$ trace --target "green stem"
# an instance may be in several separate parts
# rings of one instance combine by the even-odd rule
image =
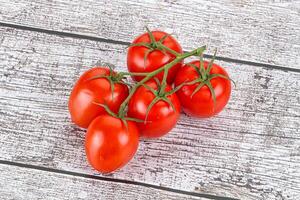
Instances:
[[[95,104],[104,108],[107,113],[114,117],[118,117],[117,116],[114,112],[111,111],[107,105],[95,102],[92,102]]]
[[[181,61],[188,57],[193,56],[199,55],[203,53],[203,52],[206,48],[206,46],[203,46],[194,50],[193,51],[178,55],[174,60],[160,68],[154,71],[147,73],[147,75],[139,82],[133,86],[128,96],[123,102],[120,106],[119,113],[118,111],[118,115],[120,118],[124,118],[125,114],[125,110],[129,102],[129,101],[139,86],[140,86],[149,80],[156,75],[165,70],[167,70],[164,72],[166,72],[172,67]]]
[[[163,49],[176,56],[176,57],[180,55],[181,54],[176,51],[164,45],[160,42],[157,42],[157,47]]]
[[[164,94],[166,86],[167,86],[167,82],[168,70],[166,69],[164,69],[164,73],[160,89],[159,94],[160,95]]]
[[[120,72],[119,75],[122,76],[146,76],[150,73],[144,72]]]

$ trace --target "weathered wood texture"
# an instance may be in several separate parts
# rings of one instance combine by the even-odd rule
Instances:
[[[89,200],[102,199],[109,200],[116,199],[124,200],[150,200],[154,199],[171,200],[208,200],[205,198],[195,197],[171,192],[154,189],[141,186],[131,185],[123,183],[119,183],[100,180],[96,180],[68,175],[59,174],[51,172],[30,169],[0,164],[0,192],[2,200],[9,199],[18,200],[31,199],[29,200],[38,199],[53,199],[61,200],[80,199]]]
[[[138,153],[126,167],[113,174],[107,176],[159,185],[183,190],[244,199],[300,199],[300,142],[299,131],[300,99],[299,95],[300,73],[284,71],[231,63],[219,62],[226,68],[237,83],[237,87],[233,90],[231,100],[226,109],[216,117],[205,120],[199,120],[182,115],[178,124],[169,135],[157,140],[141,141]],[[72,86],[81,73],[96,63],[100,60],[117,64],[119,69],[125,70],[125,55],[124,46],[20,30],[9,28],[0,28],[0,150],[0,159],[90,174],[97,174],[86,162],[84,150],[84,131],[71,124],[67,108],[67,100]]]
[[[180,42],[186,50],[207,43],[212,51],[216,46],[219,50],[221,56],[278,65],[300,69],[300,1],[292,1],[288,0],[278,1],[270,0],[266,1],[224,0],[215,1],[201,0],[188,1],[184,0],[172,1],[158,1],[154,0],[146,1],[125,1],[109,0],[97,1],[85,0],[67,1],[63,0],[41,1],[0,0],[0,21],[10,23],[51,30],[67,32],[121,41],[130,42],[138,34],[144,32],[144,26],[147,25],[152,28],[162,28],[177,35]]]

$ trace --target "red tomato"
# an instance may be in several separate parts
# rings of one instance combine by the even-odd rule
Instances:
[[[122,167],[132,159],[138,148],[139,138],[139,133],[137,128],[135,122],[127,121],[127,127],[122,121],[122,120],[106,114],[99,116],[92,121],[88,128],[85,141],[85,147],[87,158],[90,164],[97,170],[103,173],[108,173],[118,169]]]
[[[161,67],[175,59],[174,55],[170,53],[164,53],[159,50],[155,50],[148,54],[146,60],[144,59],[145,55],[149,49],[143,46],[133,46],[128,49],[127,60],[127,64],[129,72],[151,72]],[[162,44],[175,51],[182,54],[182,49],[178,42],[171,36],[168,36],[162,43]],[[173,82],[177,72],[182,65],[182,61],[171,68],[169,71],[167,79],[168,83],[172,83]],[[135,44],[142,42],[150,43],[150,38],[148,33],[144,33],[136,38],[132,43]],[[168,33],[160,31],[152,31],[156,41],[158,41]],[[139,76],[134,76],[133,79],[139,81],[145,77]],[[163,73],[163,72],[162,72],[155,76],[162,81]]]
[[[228,101],[230,97],[231,91],[231,84],[230,80],[221,77],[217,77],[210,80],[210,82],[214,90],[216,97],[216,102],[215,107],[211,92],[206,84],[197,92],[191,97],[192,94],[195,89],[200,83],[196,83],[192,85],[186,85],[176,92],[183,108],[184,112],[192,116],[204,118],[205,117],[210,117],[220,112],[224,108]],[[189,82],[196,79],[200,77],[199,73],[191,66],[185,64],[179,71],[176,77],[175,82],[175,86],[178,86],[184,82]],[[227,72],[221,67],[219,65],[213,64],[209,74],[221,74],[228,77]],[[198,67],[200,67],[200,62],[198,61],[190,62]],[[206,69],[208,65],[208,62],[204,61],[204,68]]]
[[[109,69],[102,67],[97,67],[89,70],[84,73],[79,79],[75,85],[71,93],[69,100],[69,110],[71,115],[72,121],[82,128],[87,128],[88,126],[94,118],[107,112],[103,108],[93,102],[105,104],[114,112],[118,111],[120,105],[128,95],[128,89],[126,85],[119,83],[114,83],[113,99],[112,96],[111,85],[109,81],[105,78],[90,79],[96,76],[103,75],[109,75],[110,73]]]
[[[140,131],[141,136],[148,138],[154,138],[162,136],[169,132],[176,124],[179,118],[180,114],[180,103],[175,93],[171,94],[166,97],[171,101],[174,106],[175,110],[166,102],[162,100],[160,100],[156,103],[152,107],[148,114],[147,123],[142,123],[144,122],[136,123]],[[143,86],[140,86],[136,91],[132,97],[129,103],[128,108],[128,116],[131,117],[143,120],[145,120],[146,118],[147,109],[153,100],[154,100],[155,96],[152,92]],[[157,91],[159,85],[153,80],[146,82],[145,84]],[[172,88],[167,84],[166,92],[170,91]]]

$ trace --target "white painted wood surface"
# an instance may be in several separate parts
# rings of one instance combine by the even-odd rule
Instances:
[[[2,200],[7,199],[19,200],[30,199],[39,199],[43,200],[47,199],[56,200],[90,200],[101,199],[144,200],[152,200],[156,199],[169,200],[206,200],[208,199],[186,195],[139,186],[133,185],[128,185],[124,183],[118,183],[100,180],[96,180],[68,175],[38,170],[6,165],[0,165],[0,192]]]
[[[299,133],[300,100],[299,95],[300,73],[225,62],[218,62],[227,69],[237,83],[228,106],[219,116],[206,120],[198,120],[182,115],[180,122],[169,135],[158,140],[141,141],[138,153],[132,162],[123,169],[106,177],[142,182],[191,192],[244,199],[300,199],[300,140]],[[82,72],[99,61],[117,64],[119,70],[125,70],[125,46],[121,45],[53,35],[29,31],[0,27],[0,144],[0,159],[56,169],[103,176],[92,170],[85,160],[83,145],[84,139],[84,131],[78,128],[70,122],[67,106],[68,96],[74,82]]]
[[[213,51],[214,47],[219,48],[220,56],[244,60],[273,64],[296,69],[300,69],[300,0],[282,0],[278,1],[270,0],[263,1],[257,0],[220,0],[216,1],[202,0],[168,0],[164,1],[152,0],[145,1],[141,0],[127,0],[123,1],[113,0],[103,0],[99,1],[89,0],[77,0],[73,1],[59,0],[45,1],[33,0],[29,1],[21,0],[0,0],[0,21],[3,22],[50,30],[60,31],[85,35],[112,40],[127,42],[131,42],[134,36],[143,32],[146,25],[152,28],[159,28],[175,34],[184,48],[188,50],[198,45],[208,44]]]

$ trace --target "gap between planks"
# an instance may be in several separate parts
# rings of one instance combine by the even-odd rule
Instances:
[[[23,30],[25,30],[37,32],[44,33],[52,35],[56,35],[80,39],[84,39],[93,41],[104,42],[114,44],[125,45],[129,46],[130,42],[120,41],[111,39],[107,39],[99,37],[85,35],[67,32],[58,31],[40,28],[26,26],[8,23],[2,22],[0,22],[0,26],[13,28]],[[256,62],[250,61],[231,58],[219,56],[216,56],[216,60],[224,61],[226,62],[243,64],[266,68],[271,69],[275,69],[300,73],[300,69],[282,66]],[[212,55],[207,54],[203,54],[205,58],[212,58]]]
[[[134,181],[125,180],[113,178],[102,177],[94,175],[68,171],[56,169],[33,165],[14,162],[4,160],[0,160],[0,164],[19,167],[23,168],[32,169],[60,174],[73,176],[90,179],[111,182],[120,183],[145,187],[160,190],[176,193],[181,194],[197,197],[201,197],[209,199],[220,200],[239,200],[235,198],[225,197],[223,197],[214,195],[199,193],[191,192],[180,190],[175,189],[167,187],[159,186],[140,182]]]

